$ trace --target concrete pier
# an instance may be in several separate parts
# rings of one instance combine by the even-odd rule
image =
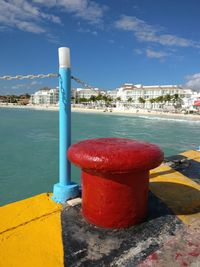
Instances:
[[[200,259],[200,243],[199,239],[200,227],[200,152],[191,150],[169,159],[159,167],[151,171],[149,199],[147,221],[124,230],[111,230],[99,228],[87,223],[82,216],[80,210],[81,199],[70,200],[64,205],[57,204],[51,200],[51,195],[45,193],[37,196],[4,206],[0,208],[0,266],[10,267],[41,266],[55,267],[68,266],[72,267],[83,266],[106,266],[128,266],[132,267],[137,266],[143,267],[154,266],[162,267],[175,266],[198,266]]]

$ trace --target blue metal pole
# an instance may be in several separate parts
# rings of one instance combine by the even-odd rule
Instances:
[[[78,196],[79,192],[79,188],[77,184],[71,182],[71,165],[67,157],[67,151],[71,143],[71,80],[70,57],[70,53],[69,48],[61,47],[59,50],[59,104],[60,108],[59,115],[59,183],[55,184],[54,186],[52,199],[58,203],[63,203],[67,200]]]
[[[71,182],[71,166],[69,161],[67,160],[66,153],[67,150],[71,144],[71,105],[69,99],[71,99],[70,94],[69,87],[70,89],[71,72],[70,68],[60,68],[59,71],[59,104],[60,108],[59,117],[59,158],[60,159],[59,164],[59,180],[61,185],[66,186],[64,185],[69,185]]]

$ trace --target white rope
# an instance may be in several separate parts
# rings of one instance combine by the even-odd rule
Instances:
[[[49,78],[55,78],[59,77],[59,74],[50,73],[48,74],[44,74],[32,75],[34,74],[27,75],[23,75],[9,76],[11,75],[0,76],[0,80],[17,80],[32,79],[36,79],[40,78],[38,79]],[[92,86],[88,84],[76,77],[72,76],[71,75],[71,79],[72,79],[81,85],[86,88],[94,89],[95,87]]]
[[[95,87],[92,87],[92,86],[88,84],[76,77],[72,76],[71,75],[71,79],[72,79],[81,85],[86,88],[92,89]]]
[[[55,78],[59,76],[59,74],[50,73],[48,74],[44,74],[32,75],[34,74],[28,75],[21,75],[11,76],[7,75],[3,76],[0,77],[0,80],[18,80],[29,79],[46,78]]]

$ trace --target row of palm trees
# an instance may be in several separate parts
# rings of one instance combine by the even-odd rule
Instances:
[[[163,96],[159,96],[155,98],[148,99],[148,100],[151,104],[151,108],[152,107],[154,103],[159,104],[162,109],[166,104],[171,104],[175,107],[173,108],[177,108],[181,107],[181,106],[183,102],[182,98],[177,94],[172,95],[168,94],[167,94]],[[139,103],[140,103],[144,106],[147,100],[141,97],[138,98]],[[128,99],[129,104],[131,101],[132,103],[132,99]]]
[[[111,96],[100,94],[96,95],[98,96],[90,95],[92,96],[88,99],[84,97],[78,98],[77,96],[76,98],[72,97],[72,99],[76,104],[81,103],[85,104],[90,103],[97,103],[97,102],[101,104],[103,104],[108,107],[108,106],[112,106],[115,101],[114,100]]]
[[[142,97],[140,97],[139,96],[138,101],[141,105],[141,108],[144,108],[146,102],[150,102],[151,104],[151,108],[153,108],[153,105],[154,103],[159,104],[160,108],[162,108],[167,104],[171,104],[176,108],[181,107],[182,102],[183,102],[181,97],[177,94],[172,95],[168,94],[167,95],[161,96],[154,98],[152,98],[147,100]],[[116,102],[122,102],[122,101],[121,97],[117,97],[116,99],[113,99],[111,96],[99,94],[96,96],[93,95],[88,99],[84,97],[78,98],[72,98],[72,99],[75,103],[92,104],[98,103],[103,104],[107,107],[116,105]],[[129,106],[131,106],[131,104],[134,104],[134,101],[132,97],[129,97],[127,100]]]

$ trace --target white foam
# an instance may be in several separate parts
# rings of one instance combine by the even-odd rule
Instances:
[[[162,117],[156,116],[151,116],[139,115],[138,113],[138,117],[150,120],[162,120],[173,121],[178,122],[193,123],[200,123],[200,121],[196,120],[183,119],[175,118]]]

